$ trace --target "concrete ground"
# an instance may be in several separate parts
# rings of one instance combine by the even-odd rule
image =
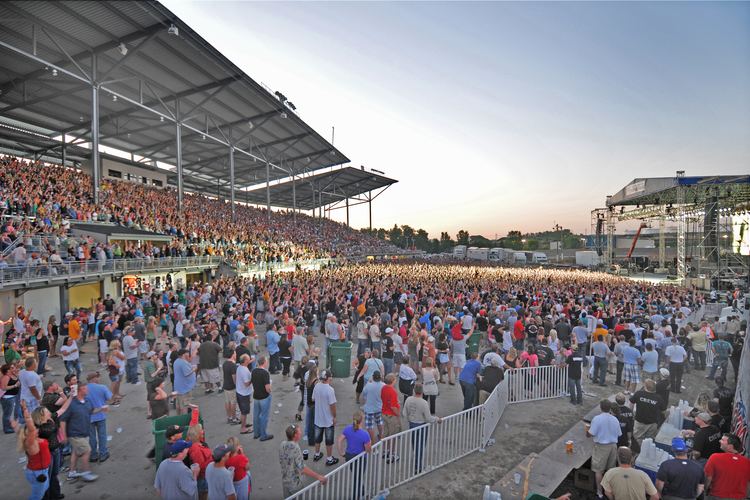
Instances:
[[[583,390],[592,394],[584,398],[584,406],[572,406],[565,398],[509,406],[494,433],[496,444],[488,448],[485,453],[476,453],[391,491],[391,498],[415,498],[429,496],[440,498],[480,498],[485,484],[492,485],[524,458],[528,453],[540,451],[580,420],[601,398],[615,392],[615,385],[604,388],[585,385]],[[123,384],[121,392],[126,395],[120,408],[111,408],[108,418],[108,429],[111,458],[103,464],[92,464],[92,471],[99,475],[97,482],[87,483],[80,480],[68,483],[60,473],[63,493],[70,498],[91,499],[140,499],[154,496],[153,483],[156,465],[145,455],[152,446],[151,421],[146,419],[146,392],[144,384],[137,385]],[[226,424],[222,394],[205,395],[200,387],[193,392],[206,426],[206,440],[210,446],[215,446],[231,436],[239,436],[250,459],[253,482],[252,498],[277,499],[282,497],[278,449],[286,426],[293,422],[300,395],[293,388],[293,379],[283,380],[280,374],[273,378],[273,407],[268,430],[276,437],[266,442],[255,441],[251,435],[238,435],[239,427]],[[0,455],[0,490],[4,499],[27,498],[29,488],[23,476],[24,465],[18,463],[15,435],[1,435],[0,445],[6,451]],[[353,384],[349,378],[334,379],[333,385],[338,399],[338,420],[336,435],[350,422],[350,417],[356,409]],[[448,415],[461,410],[462,398],[459,386],[441,385],[437,405],[437,415]],[[95,361],[95,345],[90,343],[84,347],[83,374],[98,368],[106,378],[106,373]],[[54,371],[46,375],[62,383],[64,371],[60,358],[52,358],[48,364]],[[686,379],[688,387],[703,387],[707,381],[690,374]],[[323,461],[314,463],[310,459],[306,464],[322,474],[329,472]],[[691,402],[698,390],[689,390],[687,394]]]

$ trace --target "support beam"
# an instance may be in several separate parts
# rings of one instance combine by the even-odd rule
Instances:
[[[267,214],[267,218],[270,222],[271,215],[270,194],[270,166],[267,158],[265,162],[266,164],[266,198]]]
[[[93,201],[96,206],[99,202],[100,166],[99,143],[99,86],[96,80],[97,76],[97,56],[94,52],[92,56],[91,83],[92,97],[91,142],[92,146],[91,151],[92,158],[93,182]]]
[[[369,212],[369,229],[371,232],[372,228],[372,194],[371,190],[368,194],[368,198],[369,200],[368,204]]]
[[[175,120],[176,143],[176,159],[178,198],[178,212],[182,215],[183,207],[183,172],[182,149],[182,136],[180,116],[180,103],[178,98],[175,102],[175,114],[176,122]]]
[[[296,224],[297,209],[296,198],[296,177],[293,173],[292,178],[292,190],[293,212],[293,219]]]
[[[230,146],[229,151],[229,163],[230,185],[230,195],[231,213],[232,221],[235,222],[236,220],[235,197],[235,171],[234,152],[234,148]]]
[[[666,261],[665,257],[666,253],[665,230],[665,218],[661,217],[659,220],[659,248],[658,253],[659,267],[663,270],[665,267]]]
[[[61,157],[61,163],[63,167],[66,165],[66,159],[67,155],[66,146],[66,138],[65,134],[62,134],[62,138]]]
[[[350,225],[349,216],[349,199],[347,196],[346,201],[346,224],[349,228]]]

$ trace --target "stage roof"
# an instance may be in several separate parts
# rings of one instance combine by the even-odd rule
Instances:
[[[707,198],[715,196],[724,199],[729,198],[730,202],[737,205],[750,202],[750,176],[746,175],[736,176],[703,176],[660,178],[638,178],[634,180],[607,200],[607,206],[646,205],[655,205],[676,204],[682,202],[686,204],[703,203]]]
[[[296,208],[304,210],[308,210],[342,201],[348,198],[364,202],[356,197],[395,184],[396,180],[368,171],[351,167],[346,168],[320,173],[301,179],[297,179],[294,183],[290,180],[270,186],[271,206],[290,208],[294,208],[294,200],[293,193],[296,193]],[[266,204],[266,188],[262,188],[238,195],[238,200],[261,205]],[[318,199],[319,194],[322,199]]]
[[[185,185],[213,184],[215,193],[216,180],[229,186],[228,145],[234,145],[236,187],[250,186],[266,180],[266,159],[271,164],[270,179],[280,179],[350,162],[347,158],[303,121],[283,94],[275,95],[263,85],[252,79],[158,1],[3,1],[0,5],[0,117],[10,118],[51,137],[66,133],[68,138],[89,143],[92,112],[92,80],[99,84],[100,144],[176,166],[175,121],[182,122],[182,150]],[[8,135],[8,128],[0,128],[0,136]]]

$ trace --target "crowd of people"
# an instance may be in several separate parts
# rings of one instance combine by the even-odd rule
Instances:
[[[291,422],[280,437],[279,458],[285,496],[304,487],[303,475],[325,483],[325,477],[306,465],[307,458],[330,467],[366,453],[379,441],[406,429],[420,429],[413,443],[415,472],[423,469],[428,424],[441,422],[441,386],[459,383],[464,409],[482,403],[508,374],[526,367],[568,366],[571,404],[581,404],[580,382],[588,367],[594,382],[603,385],[610,371],[618,390],[618,412],[607,407],[617,421],[617,442],[637,451],[642,439],[655,436],[671,393],[682,391],[681,369],[705,370],[705,349],[713,349],[718,402],[707,399],[705,411],[727,419],[728,363],[741,348],[747,324],[716,332],[712,322],[692,318],[705,299],[693,289],[639,283],[611,275],[576,271],[515,269],[413,263],[375,264],[268,275],[263,278],[222,277],[181,290],[154,290],[149,294],[102,298],[89,310],[67,313],[59,323],[52,317],[45,323],[20,306],[13,318],[3,322],[5,358],[1,379],[4,432],[21,434],[32,498],[61,497],[57,476],[63,465],[63,450],[70,452],[67,480],[96,481],[90,463],[107,460],[106,423],[108,409],[122,404],[121,384],[146,384],[149,419],[192,412],[193,420],[187,430],[167,430],[165,447],[152,453],[160,468],[154,486],[163,498],[246,498],[250,487],[248,458],[237,439],[249,434],[261,441],[279,440],[269,430],[274,394],[282,386],[299,388],[297,413],[278,416]],[[342,415],[328,351],[344,340],[356,341],[352,379],[357,410]],[[194,396],[201,388],[205,394],[222,392],[229,440],[209,447],[197,416]],[[47,356],[61,354],[67,374],[62,384],[45,377]],[[83,375],[79,362],[81,349],[96,351],[101,368]],[[600,492],[610,494],[612,457],[610,445],[601,472]],[[704,453],[701,429],[687,437],[694,452]],[[387,449],[382,457],[368,457],[391,464],[401,460],[396,450]],[[633,419],[627,442],[621,440],[621,423],[630,414]],[[52,432],[32,432],[25,413],[29,412],[37,429],[44,423]],[[703,411],[695,414],[696,427],[703,429]],[[337,435],[337,422],[351,422]],[[600,427],[592,422],[591,432],[596,438]]]
[[[396,248],[384,241],[351,229],[344,225],[327,219],[318,219],[288,211],[273,211],[269,219],[267,210],[237,203],[235,221],[227,201],[192,193],[185,193],[182,212],[177,210],[177,191],[171,188],[159,188],[125,180],[106,179],[100,186],[100,202],[94,205],[92,197],[93,185],[91,176],[83,171],[62,166],[29,161],[3,155],[0,159],[0,214],[14,217],[4,221],[0,233],[0,250],[8,247],[19,236],[41,235],[45,240],[39,245],[25,250],[26,244],[15,248],[11,257],[3,256],[0,263],[23,265],[30,260],[54,264],[60,261],[77,261],[94,259],[182,257],[198,255],[217,255],[237,264],[250,264],[292,261],[346,255],[365,254],[375,249],[397,252]],[[168,244],[151,244],[126,246],[98,244],[87,238],[72,238],[68,233],[70,221],[87,222],[106,222],[172,236],[174,240]]]

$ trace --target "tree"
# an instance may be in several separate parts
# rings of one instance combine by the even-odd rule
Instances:
[[[470,245],[483,248],[488,248],[492,246],[492,242],[484,236],[480,235],[471,235],[469,239]]]
[[[450,250],[454,245],[454,243],[450,236],[447,232],[441,232],[439,243],[439,251],[444,252]]]
[[[517,230],[512,230],[508,232],[507,238],[514,239],[518,239],[520,240],[522,236],[521,232]]]
[[[394,224],[394,226],[388,233],[388,240],[393,244],[397,246],[402,246],[402,242],[403,240],[402,236],[403,234],[401,228],[397,225]]]
[[[431,251],[431,245],[428,233],[422,229],[418,229],[414,237],[414,241],[416,248],[426,251]]]
[[[528,239],[526,243],[526,247],[530,250],[535,250],[539,249],[540,244],[538,239]]]
[[[465,229],[464,231],[463,229],[458,231],[456,240],[457,244],[463,245],[467,245],[469,240],[469,234]]]

